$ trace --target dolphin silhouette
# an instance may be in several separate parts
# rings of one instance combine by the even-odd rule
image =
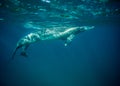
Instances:
[[[47,29],[43,31],[40,30],[35,32],[30,33],[24,37],[19,40],[14,51],[12,55],[12,59],[14,59],[14,57],[18,49],[22,48],[21,55],[27,57],[28,55],[27,56],[26,51],[29,46],[30,45],[34,43],[39,41],[52,40],[58,40],[56,39],[60,40],[64,40],[65,42],[64,46],[65,45],[66,46],[71,43],[72,39],[76,36],[75,35],[80,33],[94,28],[94,26],[82,26],[80,27],[72,27],[67,29],[63,31],[59,31],[48,29]]]

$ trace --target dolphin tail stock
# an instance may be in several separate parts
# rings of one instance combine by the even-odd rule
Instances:
[[[18,45],[14,50],[12,54],[11,59],[13,60],[17,51],[20,47]]]

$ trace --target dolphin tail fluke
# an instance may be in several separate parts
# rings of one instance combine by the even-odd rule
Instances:
[[[24,57],[28,57],[27,53],[24,51],[22,51],[20,55]]]
[[[12,56],[9,58],[8,63],[9,63],[14,59],[16,52],[17,51],[19,47],[16,47],[13,52]]]
[[[15,48],[13,52],[11,60],[12,59],[14,59],[17,49],[18,51],[18,46],[17,48]]]

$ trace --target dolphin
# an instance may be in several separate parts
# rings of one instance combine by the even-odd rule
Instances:
[[[30,33],[19,40],[14,51],[12,55],[12,59],[14,59],[15,53],[16,55],[17,50],[21,48],[22,50],[20,55],[27,57],[28,55],[26,53],[27,48],[32,44],[36,42],[48,40],[63,40],[65,41],[64,45],[66,46],[71,43],[72,40],[75,36],[76,35],[80,33],[94,28],[94,26],[83,26],[79,27],[73,27],[63,30],[65,31],[60,31],[48,29],[46,29],[42,31],[41,30],[33,32]]]

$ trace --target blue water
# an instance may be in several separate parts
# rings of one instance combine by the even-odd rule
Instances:
[[[39,11],[37,15],[29,14],[35,11],[35,9],[27,9],[30,11],[26,12],[16,10],[16,8],[20,8],[20,6],[13,4],[16,1],[20,1],[25,3],[29,3],[39,5],[33,0],[28,1],[18,0],[6,0],[0,2],[4,5],[0,5],[1,9],[0,16],[0,86],[120,86],[120,47],[119,43],[120,35],[120,26],[119,3],[117,0],[113,1],[111,0],[105,4],[109,4],[105,8],[113,9],[111,14],[106,12],[106,14],[97,15],[93,15],[84,8],[84,11],[89,14],[73,15],[71,19],[70,11],[67,12],[69,14],[65,15],[66,11],[63,11],[63,9],[72,9],[69,5],[65,8],[66,5],[58,9],[53,7],[55,6],[56,8],[59,3],[51,2],[56,0],[48,0],[48,2],[41,2],[40,6],[44,5],[43,8],[47,9],[47,12],[40,12]],[[66,47],[64,46],[64,42],[60,40],[50,41],[45,41],[32,44],[28,49],[27,52],[30,55],[27,57],[23,57],[19,55],[19,51],[15,54],[15,59],[8,63],[8,61],[12,54],[18,40],[26,35],[31,32],[35,31],[36,27],[44,28],[49,27],[53,27],[53,22],[56,22],[59,27],[72,25],[75,26],[95,26],[95,29],[84,32],[79,34],[75,37],[70,45]],[[30,21],[34,22],[33,27],[29,28],[23,26]],[[74,0],[73,6],[83,3],[78,0]],[[60,5],[64,2],[65,4],[70,0],[61,1]],[[53,8],[49,8],[49,5],[52,4]],[[86,0],[87,5],[90,0]],[[61,15],[56,17],[56,15],[62,13]],[[116,8],[118,11],[113,12]],[[78,13],[78,11],[74,9],[75,12]],[[50,11],[51,14],[48,14],[49,9]],[[70,22],[66,25],[65,22]],[[96,10],[100,10],[97,7]],[[25,7],[21,8],[26,8],[26,4]],[[91,6],[91,10],[93,10]],[[100,0],[103,1],[105,0]]]

